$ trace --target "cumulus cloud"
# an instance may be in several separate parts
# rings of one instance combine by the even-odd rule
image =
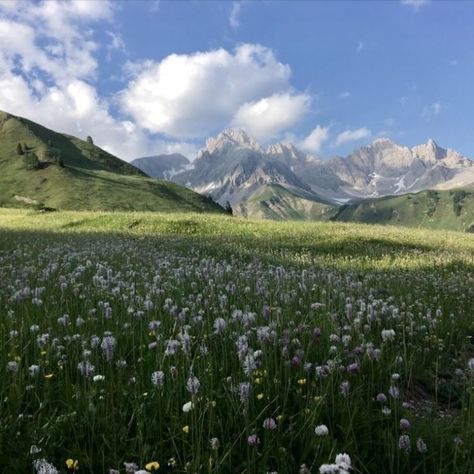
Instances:
[[[306,138],[299,142],[299,147],[309,152],[318,153],[323,143],[329,139],[329,127],[324,127],[317,125]]]
[[[340,133],[336,138],[335,145],[338,146],[352,141],[356,141],[361,139],[371,137],[371,132],[367,127],[363,127],[355,130],[347,130]]]
[[[121,103],[123,110],[130,114],[138,124],[150,131],[181,139],[203,137],[229,124],[241,124],[250,132],[265,139],[286,128],[293,126],[303,115],[309,104],[309,96],[293,92],[290,83],[291,70],[289,66],[278,61],[271,49],[255,44],[241,44],[232,53],[222,48],[210,51],[191,54],[171,55],[158,62],[147,61],[145,64],[127,68],[137,74],[122,94]],[[269,123],[258,123],[259,120]]]
[[[276,94],[256,101],[245,103],[240,107],[232,120],[232,126],[242,128],[246,130],[258,139],[264,141],[277,136],[289,128],[300,120],[307,110],[310,104],[310,97],[305,94],[294,94],[286,93],[284,94]]]

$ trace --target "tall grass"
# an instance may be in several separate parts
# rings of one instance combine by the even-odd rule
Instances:
[[[0,211],[0,400],[0,472],[32,472],[34,462],[43,459],[60,472],[69,472],[65,461],[77,459],[80,472],[126,472],[126,463],[135,463],[130,472],[153,468],[151,460],[160,463],[159,472],[253,473],[342,472],[350,467],[335,456],[348,453],[353,473],[469,473],[474,469],[474,459],[473,262],[474,239],[460,234],[334,224],[262,223],[214,216],[182,215],[67,213],[42,215],[13,211]]]

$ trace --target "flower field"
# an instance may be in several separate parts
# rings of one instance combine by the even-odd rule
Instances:
[[[244,473],[474,473],[474,235],[348,224],[259,222],[219,216],[131,213],[34,213],[0,209],[0,473]]]

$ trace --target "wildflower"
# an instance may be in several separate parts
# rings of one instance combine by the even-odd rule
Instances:
[[[105,380],[105,376],[101,375],[96,375],[94,376],[93,377],[93,382],[100,382]]]
[[[391,409],[387,407],[383,407],[385,408],[382,408],[382,411],[383,415],[388,416],[390,416],[392,411],[391,410]]]
[[[79,362],[77,367],[80,373],[85,377],[90,377],[93,375],[95,368],[89,361],[81,361],[83,362]]]
[[[182,407],[182,411],[185,413],[187,413],[191,411],[194,407],[194,403],[190,401],[190,402],[185,403]]]
[[[177,466],[177,462],[175,458],[173,457],[171,457],[167,462],[168,466],[172,467],[176,467]]]
[[[186,425],[182,427],[182,431],[186,434],[188,434],[190,430],[190,429],[189,425]]]
[[[408,453],[411,449],[411,441],[409,436],[405,434],[400,436],[399,439],[398,445],[400,450],[406,452],[404,453]]]
[[[300,379],[297,381],[298,385],[302,386],[306,384],[307,380],[305,379]]]
[[[134,463],[130,463],[124,462],[123,465],[124,463],[125,470],[127,474],[134,474],[137,469],[138,471],[138,466]]]
[[[272,418],[266,418],[263,423],[263,428],[269,430],[275,430],[277,427],[277,425],[274,419]]]
[[[200,386],[200,382],[197,377],[193,376],[190,376],[187,381],[186,386],[187,390],[193,395],[195,395],[198,393]]]
[[[7,363],[7,369],[9,372],[16,373],[18,372],[19,366],[18,362],[14,361],[11,361]]]
[[[351,468],[351,457],[347,454],[343,453],[336,456],[334,464],[324,464],[320,466],[319,470],[320,474],[348,474]]]
[[[399,425],[401,430],[409,430],[411,426],[409,420],[402,418]]]
[[[68,459],[67,459],[65,463],[68,470],[73,471],[77,470],[79,469],[79,465],[78,460],[75,460],[70,458]]]
[[[264,398],[264,394],[263,393],[259,393],[258,395],[257,393],[257,398],[258,400],[262,400]]]
[[[53,464],[50,463],[44,459],[38,459],[33,462],[33,466],[36,471],[37,474],[59,474],[59,471],[55,468]]]
[[[260,444],[260,440],[257,434],[252,434],[248,436],[247,440],[247,444],[250,446],[257,446]]]
[[[427,452],[428,449],[426,444],[422,438],[418,438],[416,444],[416,445],[418,452],[422,454]]]
[[[39,373],[40,369],[41,368],[37,365],[31,365],[28,370],[29,370],[30,376],[35,376]]]
[[[218,438],[214,437],[215,438],[211,438],[210,442],[210,446],[212,450],[218,450],[220,446],[220,443]]]
[[[386,403],[387,399],[386,395],[383,393],[379,393],[376,397],[376,401],[380,403]]]
[[[32,445],[30,448],[30,452],[29,450],[30,455],[34,455],[39,453],[43,450],[42,449],[35,445]]]
[[[351,459],[349,455],[345,453],[341,453],[343,454],[338,454],[335,459],[335,463],[343,469],[349,470],[351,467]]]
[[[326,425],[322,424],[315,427],[315,434],[320,437],[327,436],[329,433],[328,427]]]
[[[218,318],[214,321],[213,325],[215,334],[222,334],[225,330],[227,326],[227,325],[226,321],[222,318]]]
[[[240,400],[242,403],[246,403],[248,401],[250,393],[250,384],[247,382],[243,382],[239,384],[239,394]]]
[[[393,341],[395,337],[396,332],[392,329],[387,329],[389,330],[382,330],[381,333],[382,340],[385,342],[389,341]]]
[[[156,471],[160,468],[160,464],[156,461],[151,461],[153,462],[150,462],[145,465],[145,469],[148,471]]]
[[[343,381],[340,385],[340,392],[342,396],[347,397],[349,394],[350,389],[350,385],[349,381]]]
[[[470,372],[474,375],[474,358],[470,358],[467,365]]]
[[[156,371],[152,373],[151,378],[152,385],[159,389],[163,387],[165,375],[164,372],[160,371]]]
[[[393,385],[391,385],[389,389],[389,393],[392,398],[397,399],[400,397],[400,391],[397,386]]]
[[[104,355],[107,361],[111,361],[113,357],[116,343],[116,341],[114,337],[109,335],[110,336],[105,336],[102,340],[101,345]]]

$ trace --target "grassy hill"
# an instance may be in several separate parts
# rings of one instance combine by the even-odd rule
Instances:
[[[174,183],[152,179],[136,168],[94,145],[91,139],[86,141],[67,135],[55,132],[29,120],[0,111],[0,206],[19,207],[48,207],[56,209],[73,210],[87,209],[94,210],[124,210],[222,212],[221,208],[207,198]]]
[[[297,193],[277,184],[271,184],[258,189],[250,198],[240,203],[234,207],[234,211],[238,214],[251,218],[255,218],[279,220],[328,220],[335,214],[335,206],[322,200],[316,200],[313,196],[308,193]]]
[[[433,229],[441,229],[474,232],[474,189],[458,189],[446,191],[425,191],[414,194],[408,194],[361,201],[362,202],[341,206],[333,219],[337,221],[349,221],[376,224],[388,224],[412,227],[419,227]]]

